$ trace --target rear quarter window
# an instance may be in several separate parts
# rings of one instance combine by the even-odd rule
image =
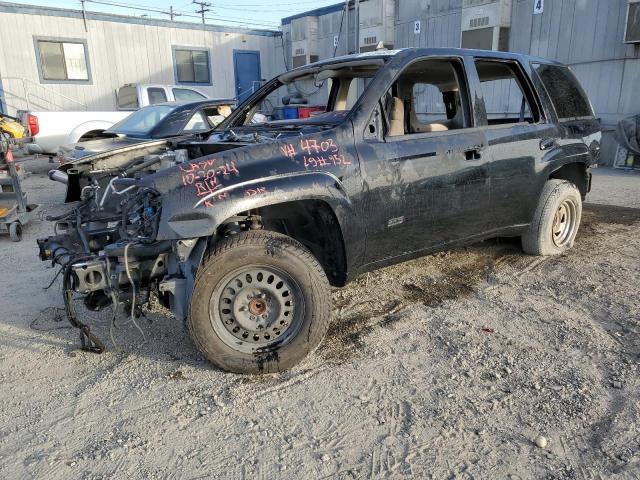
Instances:
[[[139,106],[137,94],[137,90],[135,86],[125,86],[118,89],[117,100],[119,109],[130,110],[134,110],[139,108]]]
[[[539,64],[533,64],[533,67],[542,83],[554,107],[559,120],[563,121],[589,118],[593,118],[594,114],[591,105],[585,92],[574,75],[568,67],[555,65]]]

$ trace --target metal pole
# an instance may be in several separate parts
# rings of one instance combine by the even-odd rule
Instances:
[[[350,35],[349,26],[350,28],[349,15],[349,4],[350,0],[345,0],[346,18],[346,50],[345,54],[349,55],[350,51],[350,47],[349,49],[350,42],[349,41]]]
[[[85,0],[79,0],[81,1],[82,9],[83,20],[85,32],[87,32],[88,31],[87,26],[87,22],[85,6]]]
[[[22,84],[25,97],[26,104],[27,106],[27,110],[31,110],[30,102],[29,97],[28,91],[26,85],[25,79],[23,78],[20,79]]]
[[[359,41],[360,23],[359,12],[360,0],[355,0],[355,13],[356,17],[355,24],[355,53],[359,53]]]
[[[209,3],[208,3],[200,1],[192,0],[192,3],[195,4],[200,5],[200,10],[196,10],[196,13],[200,13],[202,18],[202,23],[204,26],[205,22],[205,13],[210,11],[210,8],[206,8],[213,6]]]

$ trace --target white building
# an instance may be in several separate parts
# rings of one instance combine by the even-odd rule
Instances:
[[[276,59],[275,45],[280,43],[279,31],[256,30],[98,13],[80,11],[0,2],[0,110],[10,114],[19,109],[46,110],[115,110],[115,90],[126,83],[150,83],[187,85],[213,97],[234,98],[260,85],[260,79],[267,79],[285,69]]]

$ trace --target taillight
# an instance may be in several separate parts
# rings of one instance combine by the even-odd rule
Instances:
[[[27,120],[30,136],[32,137],[36,136],[39,132],[39,125],[37,116],[28,113]]]

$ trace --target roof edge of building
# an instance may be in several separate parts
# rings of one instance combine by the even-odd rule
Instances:
[[[309,16],[320,16],[335,12],[340,11],[344,9],[345,2],[340,2],[329,6],[321,7],[294,15],[287,17],[281,19],[281,24],[284,25],[291,23],[292,20]]]

